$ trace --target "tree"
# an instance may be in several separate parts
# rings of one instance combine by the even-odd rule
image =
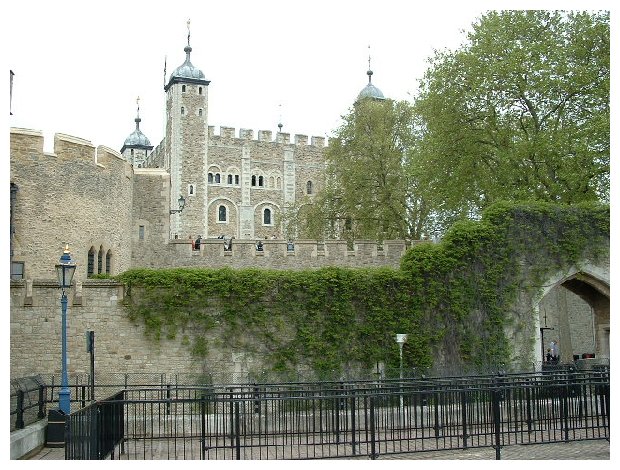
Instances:
[[[497,200],[536,200],[571,203],[593,200],[609,201],[609,120],[610,40],[609,13],[574,13],[543,11],[503,11],[487,13],[475,23],[466,43],[457,50],[436,52],[422,81],[414,107],[416,138],[413,149],[416,165],[412,170],[436,216],[447,224],[459,217],[479,213],[482,208]]]
[[[358,101],[348,115],[344,116],[344,122],[330,141],[326,154],[326,178],[323,190],[317,196],[311,205],[305,205],[298,224],[305,236],[316,238],[371,239],[375,240],[419,238],[427,211],[422,200],[417,196],[415,184],[409,176],[410,164],[408,150],[412,143],[412,108],[410,103],[366,98]]]

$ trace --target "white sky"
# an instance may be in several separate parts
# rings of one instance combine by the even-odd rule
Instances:
[[[235,0],[169,1],[22,1],[12,3],[2,25],[4,57],[15,74],[9,126],[42,130],[46,137],[45,150],[52,150],[52,134],[61,131],[119,151],[126,137],[135,129],[136,97],[140,96],[141,129],[155,146],[162,140],[164,125],[164,59],[167,55],[167,76],[186,59],[183,49],[187,42],[187,19],[191,19],[192,64],[202,70],[210,81],[208,120],[218,133],[220,126],[255,129],[276,131],[281,117],[284,133],[331,136],[367,81],[369,44],[374,83],[388,97],[402,100],[414,95],[434,49],[454,49],[465,40],[464,32],[485,10],[511,8],[609,9],[609,2],[559,1],[518,2],[510,1],[428,2],[433,6],[420,8],[419,2],[402,0],[312,1]]]

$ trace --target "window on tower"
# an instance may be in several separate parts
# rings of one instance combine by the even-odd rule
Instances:
[[[221,222],[226,222],[227,220],[227,210],[226,206],[222,205],[220,205],[218,209],[218,221]]]
[[[264,185],[264,180],[263,176],[259,176],[258,181],[258,185],[259,187],[263,187]]]
[[[87,262],[87,277],[92,277],[94,274],[94,270],[95,252],[94,247],[91,247],[91,248],[88,253]]]
[[[11,262],[11,279],[14,280],[19,280],[24,278],[24,262],[18,262],[15,261]]]
[[[106,254],[106,269],[105,267],[106,274],[110,274],[111,270],[111,265],[112,255],[111,250],[108,250]]]
[[[209,172],[208,175],[208,183],[213,183],[213,173]]]
[[[186,85],[182,85],[182,92],[186,92]]]
[[[203,111],[201,107],[198,111],[198,114],[201,118],[203,114]]]
[[[256,176],[254,175],[252,175],[251,180],[251,186],[256,186]]]
[[[185,114],[185,108],[183,107],[181,107],[181,115],[184,116]]]
[[[101,274],[102,272],[103,251],[103,247],[101,246],[99,251],[98,254],[98,271],[97,269],[98,274]]]
[[[201,95],[202,95],[202,87],[199,87],[198,90],[198,94]]]
[[[263,214],[263,225],[272,225],[272,218],[271,209],[267,208],[265,208]]]
[[[220,175],[221,174],[217,173],[215,175],[215,183],[218,184],[220,183]]]
[[[239,185],[239,175],[235,175],[235,185]]]
[[[308,195],[314,194],[313,193],[313,185],[312,181],[307,181],[307,186],[306,191]]]
[[[228,174],[227,177],[227,184],[232,185],[233,183],[233,176],[230,174]]]

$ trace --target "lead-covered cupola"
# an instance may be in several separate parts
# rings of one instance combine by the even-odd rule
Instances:
[[[139,114],[139,102],[140,98],[138,97],[136,101],[137,105],[137,114],[135,120],[135,130],[127,137],[121,150],[121,154],[131,163],[136,166],[141,167],[144,165],[147,155],[153,148],[149,140],[143,132],[141,131],[139,126],[141,121]]]
[[[188,22],[188,41],[187,45],[184,49],[186,56],[184,63],[175,69],[171,74],[167,85],[165,85],[164,90],[166,91],[175,83],[193,83],[198,84],[207,85],[211,82],[206,79],[205,74],[197,67],[192,64],[191,57],[192,48],[190,44],[189,21]]]
[[[367,98],[375,100],[385,100],[384,96],[380,89],[375,86],[372,82],[372,78],[373,72],[370,66],[370,56],[369,54],[368,63],[369,67],[367,73],[368,79],[368,83],[360,92],[357,98],[357,102]]]

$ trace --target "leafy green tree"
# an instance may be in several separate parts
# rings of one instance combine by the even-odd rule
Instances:
[[[414,182],[409,176],[411,164],[408,151],[412,144],[413,134],[412,106],[404,101],[381,100],[366,98],[358,101],[348,115],[344,116],[344,122],[330,141],[326,154],[326,178],[323,190],[316,197],[311,205],[304,206],[299,213],[298,225],[307,237],[381,240],[388,239],[408,239],[420,237],[427,211]]]
[[[502,11],[487,13],[474,23],[467,42],[455,51],[437,51],[422,81],[414,107],[416,138],[414,142],[415,165],[411,170],[435,216],[447,225],[457,218],[480,213],[481,209],[498,200],[537,200],[568,203],[596,200],[609,201],[610,128],[609,124],[610,42],[609,12]]]

